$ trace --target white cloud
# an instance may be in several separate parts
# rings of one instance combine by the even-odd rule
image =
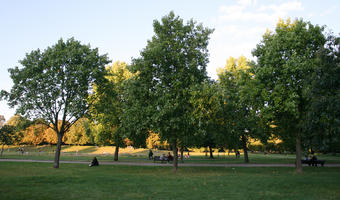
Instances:
[[[240,5],[245,6],[249,6],[253,4],[256,4],[256,0],[237,0],[237,3]]]
[[[262,6],[256,10],[260,12],[265,11],[273,11],[279,13],[286,13],[290,11],[299,11],[303,10],[302,3],[297,1],[290,1],[292,2],[288,2],[278,5],[272,4],[267,6],[265,5]]]
[[[210,77],[216,78],[216,69],[225,65],[226,60],[229,56],[238,57],[242,55],[246,56],[248,58],[253,59],[251,53],[251,52],[261,40],[267,28],[271,30],[274,28],[279,18],[287,18],[291,12],[300,11],[304,9],[301,2],[295,0],[282,3],[267,5],[258,5],[257,1],[249,0],[238,0],[235,4],[228,6],[221,6],[219,9],[219,15],[212,20],[215,24],[215,31],[212,36],[209,44],[210,56],[210,62],[207,69]]]
[[[218,17],[220,22],[229,21],[244,21],[267,22],[271,22],[276,21],[280,18],[286,17],[290,11],[299,11],[303,10],[302,3],[297,1],[292,1],[280,4],[263,5],[256,9],[254,4],[250,1],[244,1],[246,2],[240,1],[244,3],[239,3],[235,5],[227,6],[221,6],[219,10],[223,14]]]
[[[265,32],[266,28],[263,26],[258,26],[248,27],[240,25],[227,25],[225,26],[217,27],[212,37],[212,39],[215,39],[216,37],[216,40],[222,39],[224,37],[231,38],[229,39],[241,41],[251,40],[258,36],[263,34]]]

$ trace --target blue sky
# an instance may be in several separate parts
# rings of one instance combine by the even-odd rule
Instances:
[[[279,18],[301,18],[314,24],[325,25],[336,34],[340,33],[340,11],[340,1],[336,0],[227,0],[174,0],[170,1],[160,0],[91,0],[61,0],[57,1],[47,0],[0,0],[0,90],[4,89],[9,91],[12,85],[7,69],[16,66],[20,66],[17,61],[24,58],[25,54],[38,48],[43,49],[56,43],[59,38],[67,39],[73,37],[85,44],[90,44],[93,48],[97,46],[102,54],[107,53],[112,61],[124,61],[129,63],[132,57],[136,58],[153,34],[152,20],[158,19],[172,11],[186,21],[192,18],[207,27],[215,29],[209,42],[210,62],[208,66],[209,77],[216,78],[216,68],[224,66],[226,59],[230,56],[237,57],[243,55],[251,59],[251,50],[259,43],[264,32],[268,29],[273,30]],[[0,104],[0,115],[4,115],[7,120],[14,114],[14,109],[10,109],[3,100]]]

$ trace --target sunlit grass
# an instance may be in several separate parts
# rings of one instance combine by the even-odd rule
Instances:
[[[60,169],[53,169],[51,165],[46,163],[17,163],[5,162],[0,164],[0,199],[84,199],[313,199],[340,199],[340,168],[318,168],[304,167],[304,174],[296,174],[293,168],[240,168],[234,167],[216,168],[212,167],[208,168],[190,167],[180,168],[177,173],[173,172],[171,167],[110,166],[89,167],[79,164],[61,164]]]
[[[62,152],[76,153],[80,152],[81,153],[90,153],[94,151],[95,147],[91,146],[64,146]]]

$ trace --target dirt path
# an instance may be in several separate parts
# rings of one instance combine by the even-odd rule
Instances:
[[[251,163],[247,164],[218,164],[198,163],[196,164],[192,163],[179,163],[179,166],[184,167],[295,167],[295,165],[293,164],[255,164]],[[166,163],[151,163],[129,162],[112,162],[104,161],[99,163],[101,164],[99,165],[118,165],[139,166],[161,166],[168,167],[172,166],[172,164]],[[24,162],[53,163],[53,161],[51,160],[34,160],[12,159],[0,159],[0,162]],[[60,161],[60,163],[75,164],[89,164],[89,162],[81,161]],[[326,164],[323,166],[328,167],[340,167],[340,164]]]

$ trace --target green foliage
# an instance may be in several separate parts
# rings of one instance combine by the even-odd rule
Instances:
[[[224,140],[229,149],[238,149],[242,147],[245,154],[245,162],[248,162],[247,146],[249,142],[248,141],[250,137],[265,140],[264,131],[257,104],[259,100],[257,97],[256,83],[253,75],[251,72],[250,60],[249,62],[243,55],[240,58],[236,59],[232,57],[229,58],[224,69],[219,70],[219,81],[218,83],[221,90],[223,102],[223,113],[222,117],[224,121],[222,125],[223,135]]]
[[[18,144],[22,143],[23,138],[24,140],[25,134],[25,130],[33,124],[34,122],[31,121],[26,118],[19,115],[13,115],[6,123],[6,125],[13,127],[14,127],[15,136],[15,140],[14,144]]]
[[[104,125],[100,123],[96,124],[95,123],[91,123],[90,128],[90,133],[94,140],[94,143],[100,145],[111,145],[115,144],[113,136],[114,130],[111,130],[109,126],[104,126]]]
[[[263,106],[263,111],[270,111],[262,113],[271,116],[265,116],[269,119],[275,119],[275,123],[284,125],[284,121],[289,120],[293,122],[302,120],[302,113],[305,112],[307,104],[306,100],[305,91],[308,87],[307,79],[315,69],[315,64],[316,54],[320,48],[324,45],[325,41],[324,35],[322,34],[323,28],[301,20],[297,20],[292,23],[288,19],[287,22],[281,21],[278,24],[275,33],[268,33],[264,35],[262,41],[253,52],[253,55],[257,57],[256,74],[256,79],[258,79],[263,87],[262,94],[265,100],[265,104],[269,106]],[[295,127],[297,123],[288,123]]]
[[[8,125],[12,126],[16,128],[16,131],[20,131],[23,130],[28,127],[33,123],[28,119],[19,115],[15,115],[11,117],[6,123],[6,125]]]
[[[54,126],[57,133],[64,134],[70,127],[70,126],[86,113],[88,103],[83,100],[87,98],[88,92],[94,82],[100,80],[104,66],[108,61],[106,56],[99,56],[97,49],[91,50],[89,46],[83,45],[73,39],[68,39],[65,44],[64,40],[59,40],[55,46],[47,48],[43,53],[39,49],[28,54],[20,63],[25,67],[21,69],[17,67],[9,70],[14,83],[11,93],[7,94],[7,98],[11,106],[18,106],[18,112],[25,114],[32,118],[41,118],[46,120]],[[61,126],[57,126],[59,117],[63,120]]]
[[[92,143],[91,140],[90,136],[86,132],[89,127],[88,128],[89,120],[86,118],[81,118],[73,125],[65,135],[65,144],[75,144],[79,145],[90,144]]]
[[[60,117],[64,122],[68,121],[70,124],[65,127],[61,126],[59,132],[63,127],[66,131],[74,122],[85,114],[89,104],[85,101],[93,83],[99,81],[102,77],[104,69],[104,65],[109,62],[106,56],[98,56],[98,49],[90,49],[90,45],[83,45],[72,38],[65,42],[61,39],[53,46],[48,48],[42,52],[38,49],[26,55],[24,59],[20,61],[22,68],[17,67],[9,69],[10,74],[14,84],[10,92],[6,96],[10,106],[17,106],[17,112],[32,118],[41,118],[51,123],[56,127]]]
[[[126,81],[124,85],[123,98],[124,96],[124,104],[122,104],[124,112],[124,114],[122,117],[122,125],[123,131],[129,139],[133,141],[133,146],[138,147],[145,147],[147,138],[149,137],[150,131],[152,131],[152,120],[151,115],[155,112],[152,103],[153,94],[152,77],[152,73],[149,73],[148,68],[144,68],[142,71],[138,71],[132,68],[137,68],[135,63],[135,66],[130,66],[128,70],[136,72],[136,76]],[[135,60],[134,62],[141,62]]]
[[[209,147],[208,146],[212,148],[216,147],[216,144],[222,147],[224,146],[222,138],[220,135],[222,131],[222,127],[224,123],[223,112],[224,103],[222,99],[222,94],[220,89],[216,83],[212,81],[206,81],[192,89],[190,102],[193,107],[192,115],[193,125],[195,129],[195,134],[192,140],[193,146],[202,147]]]
[[[124,135],[122,124],[123,111],[124,105],[123,86],[125,81],[134,76],[127,68],[126,63],[117,61],[111,66],[107,66],[106,69],[107,73],[105,77],[107,81],[103,82],[95,87],[95,93],[91,97],[91,99],[95,99],[93,106],[91,108],[91,114],[93,119],[98,122],[97,126],[96,137],[96,142],[100,144],[111,144],[113,143],[117,146],[122,146],[124,145],[123,141]]]
[[[8,145],[16,143],[16,142],[18,139],[17,135],[15,131],[15,127],[10,125],[5,125],[0,128],[0,143],[4,145]]]

